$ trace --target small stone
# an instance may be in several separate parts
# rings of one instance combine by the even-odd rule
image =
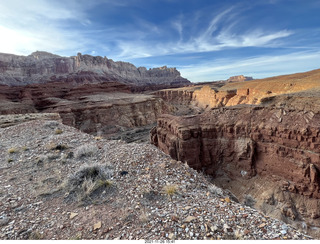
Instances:
[[[159,167],[164,168],[166,168],[166,165],[164,161],[163,163],[159,164]]]
[[[178,222],[179,220],[179,218],[177,216],[173,215],[172,217],[171,215],[171,220],[175,222]]]
[[[168,236],[169,239],[172,240],[174,239],[174,234],[172,233],[171,232]]]
[[[1,219],[0,220],[0,226],[3,226],[8,224],[10,220],[9,218],[5,217]]]
[[[94,223],[93,230],[95,230],[100,229],[102,225],[101,221],[97,222],[95,225]]]
[[[211,231],[214,232],[218,230],[218,228],[215,224],[214,226],[210,226]]]
[[[227,197],[223,200],[225,200],[225,202],[230,203],[231,201],[229,197]]]
[[[288,234],[287,233],[287,231],[286,230],[282,230],[280,231],[282,235]]]
[[[187,222],[188,223],[196,219],[197,218],[193,216],[190,216],[186,217],[183,221],[183,222]]]
[[[189,233],[190,237],[193,237],[194,233],[193,235],[193,232],[191,232]]]
[[[259,228],[262,228],[266,226],[266,225],[267,224],[263,223],[259,225]]]
[[[78,215],[78,213],[72,212],[70,213],[70,217],[68,218],[72,219]]]

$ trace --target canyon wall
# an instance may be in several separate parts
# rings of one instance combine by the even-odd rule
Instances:
[[[312,112],[294,112],[283,109],[260,107],[247,107],[245,108],[227,108],[215,109],[200,115],[193,116],[177,117],[170,115],[164,115],[159,118],[157,126],[151,133],[151,142],[157,146],[176,160],[186,162],[192,167],[198,170],[203,170],[209,174],[214,175],[221,171],[233,177],[241,177],[250,178],[254,176],[274,175],[286,181],[287,190],[318,199],[320,198],[320,136],[320,115]]]
[[[303,99],[304,100],[311,95],[307,94],[320,90],[320,86],[319,82],[320,78],[320,69],[307,72],[255,80],[236,82],[223,83],[219,82],[213,82],[208,84],[192,86],[175,89],[167,89],[156,92],[156,95],[162,98],[166,101],[175,103],[176,104],[186,104],[199,107],[203,109],[207,109],[244,104],[264,104],[274,100],[282,94],[281,100],[285,96],[290,100],[291,95],[296,96],[298,92]],[[286,104],[286,100],[281,102]],[[318,96],[318,94],[310,96]]]
[[[178,87],[190,84],[190,81],[180,76],[180,72],[173,68],[168,68],[165,66],[159,68],[147,69],[143,67],[136,68],[133,64],[126,62],[115,62],[111,59],[104,57],[78,54],[77,56],[63,57],[49,53],[37,51],[28,56],[20,56],[0,53],[0,84],[17,86],[22,85],[38,83],[54,82],[83,83],[98,83],[111,81],[115,81],[140,87],[144,87],[152,85],[162,85]]]
[[[111,136],[125,130],[148,125],[155,123],[158,116],[163,113],[170,113],[173,108],[162,100],[151,95],[133,94],[130,91],[130,87],[124,84],[116,82],[109,82],[93,84],[85,84],[74,86],[71,83],[53,82],[51,83],[12,87],[4,85],[0,86],[0,115],[35,113],[59,113],[63,123],[67,125],[73,126],[85,132],[105,136]]]

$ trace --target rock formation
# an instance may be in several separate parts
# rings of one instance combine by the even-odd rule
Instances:
[[[158,120],[157,126],[151,130],[151,142],[173,158],[186,163],[197,170],[202,171],[213,176],[215,182],[220,182],[220,186],[230,187],[240,200],[247,201],[246,196],[250,194],[254,194],[259,208],[267,214],[277,210],[276,217],[289,219],[288,222],[295,220],[306,222],[312,226],[320,227],[320,123],[320,86],[319,81],[320,69],[304,73],[237,83],[228,83],[219,89],[210,85],[183,89],[170,89],[157,92],[163,99],[168,100],[176,92],[186,97],[178,99],[174,102],[189,101],[189,105],[196,105],[202,107],[205,112],[197,115],[185,116],[162,115]]]
[[[319,95],[307,95],[311,92],[318,91],[320,88],[319,82],[320,78],[320,69],[302,73],[273,77],[264,79],[233,83],[227,83],[221,87],[221,83],[215,83],[188,87],[175,89],[168,89],[157,91],[155,94],[166,101],[173,102],[177,104],[187,104],[209,109],[214,108],[244,104],[255,104],[255,105],[268,102],[268,100],[274,100],[280,95],[287,96],[288,100],[292,96],[289,94],[295,94],[294,97],[296,97],[298,92],[304,100],[308,97],[317,96]],[[317,100],[313,98],[313,102],[317,102]],[[300,103],[300,106],[304,106],[304,103]]]
[[[140,87],[144,87],[152,85],[158,86],[162,85],[163,88],[172,86],[177,87],[190,84],[190,81],[180,76],[180,72],[173,68],[164,67],[149,69],[142,67],[137,68],[133,64],[125,62],[116,62],[105,57],[84,55],[79,52],[77,56],[67,57],[63,57],[49,53],[37,51],[28,56],[20,56],[0,53],[0,84],[17,86],[22,85],[40,83],[54,82],[83,83],[98,83],[111,81],[115,81]]]
[[[59,113],[64,124],[76,127],[84,132],[108,136],[137,127],[149,126],[155,122],[158,115],[165,112],[169,112],[173,109],[161,99],[150,95],[132,94],[130,93],[161,88],[176,87],[191,84],[188,80],[181,77],[179,72],[174,68],[161,67],[147,70],[144,66],[138,68],[128,62],[115,62],[110,59],[79,54],[71,57],[62,57],[50,53],[37,51],[28,56],[20,56],[8,54],[0,54],[0,114],[51,113]]]
[[[186,162],[195,169],[202,170],[213,175],[221,169],[235,176],[252,177],[256,175],[272,174],[290,181],[290,190],[315,198],[320,199],[320,176],[317,172],[320,168],[320,115],[312,113],[294,112],[288,110],[262,107],[218,109],[196,116],[180,117],[174,117],[170,115],[164,115],[159,118],[157,128],[152,131],[152,142],[175,159]]]
[[[160,114],[169,112],[173,109],[161,99],[150,95],[136,94],[132,94],[129,87],[123,84],[115,82],[109,82],[94,84],[86,84],[75,86],[69,83],[65,84],[61,82],[55,82],[53,83],[28,85],[15,87],[1,86],[0,93],[0,114],[15,114],[36,113],[40,112],[45,113],[59,113],[63,123],[77,128],[87,133],[110,136],[127,129],[149,125],[155,123],[156,119]]]
[[[240,82],[253,80],[253,78],[251,77],[240,75],[236,76],[233,76],[228,79],[227,82]]]

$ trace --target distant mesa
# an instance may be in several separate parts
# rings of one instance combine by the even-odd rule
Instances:
[[[144,67],[137,67],[130,63],[119,61],[116,62],[111,59],[99,56],[83,55],[79,52],[76,56],[66,57],[60,56],[43,51],[37,51],[27,56],[22,56],[0,53],[0,85],[21,86],[35,84],[53,82],[59,82],[77,84],[84,84],[88,83],[93,84],[108,82],[117,82],[142,89],[140,87],[157,87],[164,88],[185,86],[192,83],[181,76],[179,71],[174,68],[169,68],[165,66],[158,68],[147,69]]]
[[[253,77],[246,76],[242,75],[237,75],[239,76],[233,76],[228,79],[227,82],[231,83],[234,82],[240,82],[253,80]]]

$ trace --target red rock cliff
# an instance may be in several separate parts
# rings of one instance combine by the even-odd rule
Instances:
[[[248,107],[244,108],[227,108],[215,109],[200,115],[193,116],[179,117],[164,115],[159,118],[157,127],[151,131],[151,142],[173,158],[187,163],[194,168],[213,175],[220,171],[232,176],[249,178],[258,175],[262,176],[269,175],[274,175],[287,181],[287,189],[316,199],[320,199],[320,115],[312,112],[295,112],[283,109],[260,107]]]

